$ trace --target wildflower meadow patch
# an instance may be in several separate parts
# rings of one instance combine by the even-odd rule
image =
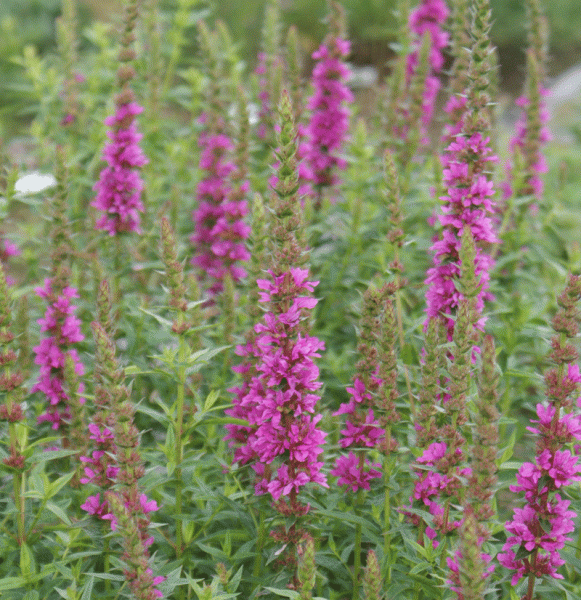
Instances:
[[[154,0],[124,0],[124,15],[115,26],[95,22],[79,30],[75,0],[63,0],[56,51],[41,57],[30,46],[16,61],[26,74],[34,107],[31,156],[20,162],[2,148],[0,180],[2,227],[0,251],[0,597],[13,600],[292,598],[297,600],[572,599],[581,596],[581,491],[581,378],[578,347],[581,289],[579,149],[552,143],[547,105],[547,24],[540,0],[523,0],[527,12],[526,82],[513,132],[498,118],[498,57],[490,38],[490,0],[401,0],[397,5],[398,37],[387,77],[376,85],[374,107],[362,115],[351,82],[349,16],[339,2],[328,0],[327,33],[307,54],[297,27],[283,28],[284,2],[265,1],[263,33],[255,67],[245,63],[225,24],[215,20],[206,2],[182,0],[174,10]],[[26,163],[46,174],[48,189],[26,191],[19,171]]]

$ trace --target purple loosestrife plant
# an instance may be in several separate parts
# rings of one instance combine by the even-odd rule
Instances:
[[[541,176],[548,171],[548,167],[542,149],[552,137],[548,127],[549,114],[545,99],[549,92],[544,85],[547,57],[547,24],[541,8],[539,0],[528,0],[526,4],[529,28],[528,35],[526,93],[518,98],[515,102],[522,110],[515,126],[515,134],[509,145],[512,156],[506,166],[508,180],[504,185],[504,196],[506,200],[512,195],[520,196],[529,194],[538,200],[542,199],[544,185]]]
[[[314,92],[307,102],[307,109],[311,111],[310,121],[306,129],[306,139],[300,153],[307,158],[301,174],[301,179],[310,179],[317,192],[319,206],[323,188],[336,184],[338,180],[336,173],[337,169],[345,169],[346,163],[341,154],[348,133],[350,112],[349,105],[353,100],[353,96],[346,83],[351,74],[344,60],[350,54],[350,42],[345,39],[344,13],[340,3],[330,2],[331,11],[330,20],[330,32],[317,51],[313,53],[312,58],[317,61],[312,74]]]
[[[223,69],[216,55],[217,39],[202,22],[199,27],[201,44],[206,56],[207,66],[212,82],[208,88],[208,109],[201,119],[205,129],[199,138],[201,153],[199,165],[203,175],[197,186],[198,205],[192,215],[195,225],[195,232],[189,239],[194,246],[194,255],[191,262],[209,282],[208,292],[213,296],[221,292],[224,286],[223,281],[228,274],[236,284],[246,276],[246,270],[240,265],[251,257],[244,243],[250,232],[250,228],[243,220],[249,210],[244,196],[248,188],[248,182],[240,180],[239,175],[245,171],[234,160],[234,143],[228,134],[223,114],[220,80],[224,77]]]
[[[96,442],[96,449],[90,458],[85,458],[87,481],[102,486],[103,502],[99,494],[89,497],[81,507],[88,512],[111,523],[111,529],[120,535],[125,551],[123,559],[127,567],[124,572],[128,584],[137,598],[151,600],[163,596],[155,586],[164,579],[153,576],[149,563],[149,548],[154,541],[148,530],[151,513],[158,510],[157,502],[147,498],[140,488],[139,481],[145,473],[139,449],[139,432],[134,421],[134,409],[129,396],[129,390],[122,383],[125,373],[118,366],[114,345],[102,323],[93,322],[92,327],[97,348],[97,377],[96,396],[101,403],[97,421],[91,429],[91,438]]]
[[[71,301],[79,297],[78,291],[69,284],[71,273],[69,266],[72,250],[70,243],[70,232],[66,217],[67,195],[66,180],[67,176],[64,164],[64,153],[58,148],[56,173],[57,177],[57,189],[52,206],[53,227],[51,237],[51,277],[45,279],[43,286],[35,288],[36,295],[46,300],[48,305],[43,318],[37,320],[44,335],[39,344],[33,350],[36,356],[34,361],[40,368],[39,379],[31,391],[39,391],[44,394],[48,402],[47,410],[38,418],[38,422],[50,422],[53,429],[61,429],[64,445],[68,445],[67,427],[71,417],[69,392],[66,380],[65,371],[67,356],[72,360],[75,374],[81,377],[84,373],[84,367],[74,346],[85,339],[80,328],[81,321],[74,315],[77,308]],[[78,388],[79,394],[83,392],[82,382]]]
[[[10,452],[3,451],[4,457],[2,461],[3,469],[9,470],[13,480],[14,502],[16,508],[14,512],[15,528],[19,547],[26,543],[26,501],[24,496],[26,471],[26,438],[19,434],[27,427],[25,411],[26,406],[22,402],[26,394],[26,390],[23,385],[24,377],[18,366],[19,355],[13,350],[15,337],[11,330],[13,325],[10,294],[3,267],[0,262],[0,363],[2,370],[0,377],[0,424],[6,421],[8,431],[2,431],[5,445]]]
[[[449,15],[449,10],[444,0],[421,0],[417,7],[409,13],[409,28],[415,38],[412,44],[412,53],[407,57],[406,72],[406,79],[408,87],[419,67],[422,40],[427,33],[429,39],[428,70],[424,82],[423,96],[421,106],[421,143],[425,145],[429,141],[427,137],[427,129],[431,122],[436,98],[441,85],[438,76],[442,69],[444,62],[443,50],[448,46],[448,33],[442,29]]]
[[[213,295],[219,293],[223,288],[223,280],[228,273],[235,283],[246,276],[246,270],[239,264],[249,259],[249,253],[245,246],[244,241],[248,236],[250,228],[243,220],[248,211],[246,200],[230,198],[232,190],[228,177],[235,171],[235,165],[228,157],[235,147],[226,135],[206,133],[199,138],[202,151],[199,167],[207,173],[198,185],[197,192],[199,204],[193,215],[197,229],[190,239],[197,249],[191,263],[213,281],[208,291]]]
[[[126,7],[125,27],[119,59],[121,64],[118,70],[117,78],[120,91],[115,99],[115,114],[106,118],[105,123],[110,129],[107,133],[109,141],[104,150],[102,158],[108,165],[100,172],[99,179],[95,185],[96,196],[91,205],[102,213],[96,223],[96,228],[108,232],[111,237],[126,231],[140,233],[140,213],[144,211],[141,195],[144,186],[138,170],[148,162],[139,145],[142,136],[137,129],[135,117],[144,110],[135,100],[135,95],[129,84],[136,74],[132,65],[135,58],[135,53],[131,46],[135,38],[133,32],[137,15],[136,1],[129,0]]]
[[[377,339],[380,326],[380,316],[384,291],[371,286],[364,295],[358,346],[358,350],[362,358],[357,364],[352,387],[346,387],[350,398],[349,402],[342,404],[334,416],[345,414],[347,418],[345,424],[346,428],[342,430],[339,445],[344,449],[358,448],[357,453],[350,450],[348,456],[341,455],[337,458],[335,467],[330,473],[338,478],[337,485],[350,487],[354,492],[360,489],[370,489],[369,483],[372,479],[381,477],[380,464],[372,464],[366,457],[365,449],[377,447],[384,440],[384,432],[374,412],[378,392],[383,382],[377,375],[379,367],[378,358]]]
[[[455,319],[456,326],[453,331],[453,344],[449,351],[446,369],[447,377],[444,389],[437,397],[439,406],[430,415],[421,409],[419,417],[428,421],[421,421],[416,424],[419,439],[424,447],[423,453],[415,460],[418,464],[418,474],[410,502],[418,501],[426,507],[433,517],[433,526],[426,526],[416,515],[410,514],[411,521],[420,527],[419,542],[423,544],[423,533],[432,540],[435,547],[440,543],[436,538],[437,531],[445,535],[461,526],[463,520],[452,511],[454,505],[463,505],[465,494],[464,480],[472,477],[472,468],[467,463],[465,432],[467,418],[467,405],[474,348],[477,337],[478,318],[481,314],[478,310],[479,279],[475,273],[476,246],[470,229],[467,225],[462,232],[459,260],[461,268],[460,277],[456,284],[463,292]],[[428,329],[430,355],[433,351],[435,322],[429,321]],[[431,364],[430,370],[437,365]]]
[[[492,218],[495,208],[491,166],[497,159],[490,147],[488,107],[487,78],[490,67],[491,48],[488,36],[490,27],[490,12],[486,0],[479,1],[474,9],[473,34],[473,45],[468,74],[469,86],[465,93],[467,101],[460,132],[452,140],[442,155],[444,194],[441,198],[443,205],[438,219],[443,228],[441,236],[432,246],[434,266],[428,269],[425,283],[429,286],[426,294],[428,319],[443,319],[446,323],[449,342],[453,338],[454,324],[453,317],[463,293],[456,286],[461,267],[459,257],[462,230],[468,226],[476,244],[475,273],[479,281],[480,289],[477,296],[476,311],[481,315],[485,300],[492,298],[488,288],[493,260],[487,251],[488,245],[500,242],[495,232]],[[481,331],[485,321],[484,317],[479,317],[478,327]]]
[[[242,460],[254,459],[253,467],[257,475],[256,494],[271,494],[276,509],[283,514],[305,515],[310,508],[297,498],[301,488],[311,482],[327,487],[326,479],[321,470],[322,462],[318,460],[326,434],[317,427],[321,417],[315,411],[318,395],[314,393],[323,385],[318,380],[319,371],[313,360],[325,346],[322,342],[308,334],[308,313],[318,302],[311,295],[317,282],[308,281],[308,269],[302,267],[306,259],[301,220],[296,193],[298,177],[296,166],[296,134],[288,95],[284,91],[281,102],[281,129],[278,137],[279,161],[275,200],[271,225],[272,247],[272,263],[268,271],[269,279],[258,279],[259,299],[267,308],[262,321],[255,326],[256,337],[243,351],[254,358],[254,374],[243,390],[247,393],[236,403],[245,409],[249,423],[247,449],[237,455]]]
[[[577,349],[569,342],[579,334],[579,313],[577,305],[581,297],[581,277],[570,276],[564,291],[558,298],[560,308],[552,323],[556,334],[551,340],[552,351],[548,356],[555,365],[545,375],[546,392],[548,404],[537,404],[537,420],[531,421],[535,426],[527,428],[537,436],[535,461],[523,463],[516,476],[517,484],[509,486],[512,492],[524,492],[525,506],[514,509],[513,519],[507,522],[505,526],[509,534],[498,559],[501,565],[514,572],[511,581],[513,586],[523,577],[528,577],[527,593],[522,599],[532,600],[536,578],[546,577],[563,578],[556,570],[566,562],[559,553],[575,528],[573,520],[576,516],[576,512],[569,510],[570,502],[562,496],[565,487],[581,480],[581,465],[578,460],[578,443],[571,452],[571,445],[581,440],[581,420],[579,394],[581,379],[578,363],[579,355]]]
[[[40,366],[40,379],[31,391],[41,391],[46,397],[49,403],[47,410],[38,418],[39,422],[49,421],[54,429],[59,429],[70,419],[69,400],[65,383],[65,363],[67,354],[75,362],[75,374],[84,375],[84,367],[74,346],[77,342],[84,341],[84,336],[80,329],[80,321],[75,315],[76,307],[70,300],[80,297],[74,287],[60,285],[61,281],[46,278],[43,287],[35,288],[37,295],[47,300],[48,304],[44,317],[38,320],[42,332],[46,332],[45,336],[33,350],[36,354],[35,363]]]
[[[272,144],[274,140],[276,109],[280,94],[283,63],[281,56],[281,29],[279,0],[267,0],[265,8],[264,23],[262,35],[262,49],[258,54],[258,63],[254,73],[258,76],[258,84],[259,88],[258,97],[260,106],[258,116],[258,125],[257,134],[260,139]]]

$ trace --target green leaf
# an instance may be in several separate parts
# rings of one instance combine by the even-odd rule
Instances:
[[[171,330],[172,326],[172,322],[156,314],[141,307],[140,306],[139,310],[144,313],[152,317],[158,321],[158,322],[166,327],[170,330]]]
[[[406,365],[414,365],[419,364],[417,351],[414,346],[408,343],[405,343],[401,350],[400,354],[403,362]]]
[[[92,592],[94,583],[94,576],[91,575],[86,583],[84,587],[82,597],[81,595],[81,600],[91,600],[92,596]]]
[[[49,484],[48,488],[46,492],[46,498],[51,498],[57,494],[67,483],[71,480],[75,473],[74,471],[66,474],[62,476],[55,481]]]
[[[4,577],[0,579],[0,592],[7,591],[20,588],[26,585],[26,579],[22,577]]]
[[[71,525],[71,521],[64,511],[58,506],[52,502],[47,502],[45,507],[58,517],[63,522],[69,526]]]
[[[32,569],[33,565],[33,559],[32,554],[27,544],[23,543],[20,550],[20,569],[23,575],[27,577],[33,573]]]
[[[135,408],[136,412],[139,412],[148,416],[152,418],[161,424],[165,426],[169,425],[169,419],[163,414],[157,411],[156,411],[149,407],[142,404],[137,404]]]
[[[512,457],[515,443],[516,441],[516,428],[512,433],[507,446],[504,450],[500,458],[497,463],[497,466],[501,467],[502,465]]]
[[[125,375],[130,376],[149,374],[152,374],[156,372],[155,370],[143,370],[140,368],[134,365],[130,365],[130,366],[125,367],[124,372],[125,370]]]
[[[205,412],[209,411],[218,399],[220,394],[221,393],[217,390],[212,390],[208,395],[205,401],[203,411]]]
[[[300,598],[300,593],[294,590],[281,589],[266,587],[267,590],[279,596],[290,598],[295,600]]]
[[[173,427],[169,427],[167,431],[166,439],[165,444],[163,448],[164,453],[169,462],[175,462],[176,438],[175,432]]]

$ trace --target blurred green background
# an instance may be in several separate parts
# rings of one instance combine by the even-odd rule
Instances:
[[[61,0],[0,0],[0,125],[7,134],[13,133],[27,117],[26,87],[22,69],[14,58],[21,55],[26,45],[33,44],[41,55],[56,50],[55,19],[61,12]],[[397,0],[342,0],[348,14],[349,32],[353,48],[352,61],[358,64],[373,64],[380,68],[384,67],[395,32],[394,10]],[[514,94],[519,92],[523,77],[523,49],[526,37],[524,0],[491,0],[494,22],[492,36],[500,54],[502,83],[504,90]],[[549,71],[552,76],[581,60],[581,15],[579,0],[552,0],[544,5],[550,24],[551,34],[550,38],[551,60]],[[260,40],[265,0],[223,1],[199,0],[196,10],[207,6],[211,19],[220,18],[228,24],[235,40],[239,42],[240,55],[253,67]],[[325,27],[323,20],[326,10],[325,0],[280,0],[285,25],[296,24],[306,51],[314,49],[324,35]],[[116,21],[123,4],[122,0],[78,0],[79,19],[81,30],[94,19]],[[176,10],[186,0],[158,0],[162,17],[167,23]],[[195,30],[192,22],[192,39],[195,44]]]

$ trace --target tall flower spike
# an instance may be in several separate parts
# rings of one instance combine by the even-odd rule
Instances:
[[[95,395],[99,409],[89,429],[95,448],[91,457],[83,457],[86,477],[80,483],[92,483],[100,488],[98,493],[88,498],[81,508],[103,520],[110,520],[112,529],[122,537],[125,550],[123,560],[130,567],[123,572],[136,597],[145,600],[153,600],[162,596],[155,586],[164,579],[153,576],[149,565],[149,546],[154,542],[149,533],[150,513],[158,510],[157,502],[148,499],[140,489],[139,481],[145,472],[139,449],[139,432],[134,421],[134,410],[127,387],[123,385],[124,371],[119,368],[113,342],[101,324],[93,321],[92,326],[97,349],[96,384]]]
[[[224,117],[224,109],[222,105],[222,83],[224,76],[224,68],[221,60],[217,55],[218,36],[209,31],[205,23],[199,23],[200,41],[206,57],[206,66],[210,80],[207,93],[208,109],[201,118],[205,128],[198,141],[202,150],[199,165],[204,174],[197,187],[198,207],[192,212],[196,230],[190,239],[195,248],[191,263],[199,269],[200,279],[207,280],[209,293],[212,297],[223,290],[223,280],[228,273],[235,284],[247,275],[241,264],[249,259],[250,254],[244,245],[251,229],[243,220],[249,211],[245,197],[249,185],[245,178],[245,166],[242,159],[246,152],[246,127],[243,113],[241,117],[240,145],[237,162],[233,160],[234,147]]]
[[[344,60],[350,54],[350,42],[345,39],[345,16],[343,8],[338,2],[330,1],[329,33],[319,48],[311,57],[318,62],[312,71],[314,91],[306,106],[312,112],[306,132],[305,149],[300,151],[306,158],[310,173],[304,173],[304,177],[311,180],[317,193],[316,206],[320,206],[322,190],[337,183],[338,179],[336,171],[346,169],[346,162],[341,155],[349,127],[350,111],[349,105],[353,100],[353,95],[345,83],[350,78],[350,72]]]
[[[532,422],[537,426],[527,428],[537,436],[535,461],[523,463],[516,476],[517,484],[509,486],[512,492],[524,492],[525,504],[523,508],[515,508],[513,518],[505,526],[509,534],[498,559],[501,565],[514,572],[511,581],[514,586],[522,577],[528,577],[527,595],[523,596],[524,600],[532,600],[536,579],[547,576],[562,579],[557,569],[566,562],[558,553],[569,539],[568,534],[574,531],[576,512],[569,510],[570,501],[561,496],[562,488],[581,480],[581,467],[575,454],[565,448],[581,440],[581,414],[573,407],[580,408],[579,395],[581,376],[578,365],[579,351],[568,341],[579,334],[579,313],[577,305],[581,297],[581,277],[570,276],[564,291],[558,298],[560,308],[552,323],[555,333],[551,342],[552,350],[548,357],[556,364],[545,375],[548,405],[537,404],[538,420]]]
[[[350,396],[350,401],[341,405],[334,415],[347,414],[346,428],[342,430],[339,443],[342,448],[357,448],[357,452],[350,450],[348,456],[340,455],[331,474],[338,477],[338,485],[350,487],[353,491],[370,488],[370,480],[381,477],[380,464],[372,464],[366,456],[365,448],[373,448],[384,442],[385,434],[375,413],[379,407],[378,391],[384,382],[378,377],[379,363],[378,341],[381,319],[382,303],[385,291],[377,288],[372,284],[365,292],[361,317],[357,348],[361,358],[357,363],[352,387],[346,388]],[[388,452],[394,448],[388,447]]]
[[[255,374],[248,385],[247,393],[239,402],[247,409],[250,428],[247,443],[249,454],[258,461],[253,466],[257,475],[256,494],[269,493],[274,500],[274,506],[280,513],[300,515],[308,512],[309,507],[297,498],[301,488],[309,482],[327,486],[325,477],[321,471],[322,463],[318,460],[325,435],[318,427],[321,416],[316,414],[315,408],[318,397],[315,393],[322,385],[318,380],[319,371],[313,360],[325,346],[322,342],[308,334],[308,313],[318,302],[311,295],[317,282],[308,281],[308,269],[301,267],[307,259],[303,228],[297,196],[298,182],[296,163],[296,137],[289,95],[283,91],[280,105],[281,125],[278,141],[279,164],[271,228],[271,267],[268,271],[269,279],[258,279],[260,300],[267,307],[263,320],[255,326],[256,339],[250,351],[255,357]]]
[[[364,597],[365,600],[382,600],[382,585],[380,568],[376,553],[372,550],[370,550],[367,555],[367,563],[364,572],[362,584]]]
[[[460,132],[454,137],[443,154],[443,183],[447,192],[440,198],[444,203],[438,219],[443,227],[442,235],[431,247],[434,257],[434,267],[428,269],[425,283],[429,286],[426,294],[428,319],[437,318],[445,320],[448,330],[448,340],[452,340],[454,327],[453,316],[457,310],[462,293],[455,284],[460,274],[459,252],[461,244],[460,237],[465,226],[469,227],[476,244],[475,273],[479,283],[479,290],[476,300],[476,311],[481,315],[485,300],[492,298],[488,288],[493,258],[487,253],[487,246],[499,241],[493,228],[492,215],[495,208],[491,164],[497,160],[490,147],[490,124],[488,86],[488,76],[491,66],[492,49],[489,42],[490,12],[487,0],[476,0],[473,17],[473,41],[469,71],[469,87],[466,91],[467,102],[461,122]],[[482,316],[478,323],[478,328],[482,330],[485,320]]]
[[[547,124],[549,116],[545,98],[549,93],[545,86],[545,76],[547,57],[547,25],[539,0],[527,0],[528,36],[526,87],[525,94],[516,100],[516,104],[523,110],[515,126],[515,135],[510,142],[512,158],[507,164],[508,181],[504,185],[505,200],[512,195],[519,196],[530,194],[538,200],[542,199],[544,185],[541,177],[548,169],[542,148],[552,138]]]
[[[142,539],[142,531],[138,521],[124,502],[122,496],[110,491],[105,494],[106,500],[111,508],[111,514],[114,519],[116,530],[123,540],[124,553],[121,558],[128,566],[124,573],[130,588],[136,600],[156,600],[163,597],[162,592],[155,587],[166,579],[161,576],[154,576],[149,563],[149,554],[147,548]]]
[[[401,92],[400,104],[396,109],[403,114],[397,118],[402,130],[396,133],[405,142],[402,148],[402,159],[404,163],[410,160],[418,143],[424,145],[428,144],[427,130],[431,122],[436,98],[441,85],[439,78],[444,62],[443,51],[448,43],[448,34],[442,29],[449,12],[444,0],[421,0],[417,7],[409,13],[408,27],[413,36],[410,52],[406,59],[406,68],[405,83]]]
[[[57,189],[52,204],[52,215],[53,225],[51,235],[51,278],[46,278],[42,287],[34,288],[38,296],[47,300],[48,307],[43,318],[38,320],[42,332],[46,332],[39,345],[33,348],[36,357],[34,361],[40,368],[39,380],[31,391],[40,391],[46,396],[48,403],[47,411],[38,418],[39,422],[50,422],[53,429],[62,429],[64,445],[68,445],[68,426],[71,415],[69,404],[70,398],[65,376],[65,366],[68,355],[74,363],[74,370],[77,376],[84,375],[84,368],[74,345],[84,339],[80,327],[81,321],[75,316],[76,308],[71,301],[79,296],[78,291],[69,285],[71,272],[69,266],[71,253],[69,225],[66,216],[67,196],[67,174],[64,162],[64,153],[60,147],[57,151]],[[79,394],[83,393],[83,383],[78,386]],[[81,396],[79,402],[84,402]]]
[[[472,470],[467,464],[465,429],[468,414],[467,405],[472,371],[471,366],[477,338],[476,326],[479,314],[477,310],[477,298],[479,291],[479,282],[475,274],[475,250],[474,240],[469,227],[464,227],[459,253],[460,263],[460,279],[455,283],[460,296],[453,335],[453,345],[447,358],[448,363],[446,371],[449,377],[443,391],[438,390],[435,404],[430,408],[421,397],[421,408],[416,426],[421,443],[425,448],[422,454],[416,461],[419,465],[418,474],[410,502],[419,501],[433,516],[433,527],[425,526],[425,532],[435,546],[439,543],[437,532],[445,535],[459,527],[462,521],[452,507],[464,504],[465,489],[464,480],[472,476]],[[439,333],[438,326],[445,327],[439,319],[428,320],[429,354],[433,354],[435,342]],[[425,371],[431,384],[442,376],[433,370],[440,366],[437,361],[430,357],[429,370]],[[424,523],[416,515],[410,514],[411,521],[420,527],[420,544],[422,541]],[[426,471],[425,466],[433,467],[432,471]]]
[[[258,55],[258,64],[255,71],[259,78],[259,87],[258,98],[260,102],[258,132],[258,137],[272,144],[274,140],[274,133],[276,117],[276,107],[280,98],[282,73],[281,43],[280,0],[267,0],[265,8],[264,21],[262,36],[262,48]]]
[[[498,425],[499,413],[497,408],[499,375],[496,369],[494,340],[492,336],[486,335],[482,347],[482,358],[480,374],[478,384],[478,393],[475,403],[473,442],[471,449],[471,461],[472,473],[468,484],[470,502],[473,508],[475,517],[479,524],[479,539],[488,539],[490,535],[487,524],[495,514],[492,504],[497,479],[496,474],[496,458],[499,440]]]
[[[21,402],[24,396],[23,375],[17,367],[18,356],[14,350],[14,335],[9,331],[12,319],[8,286],[2,265],[0,263],[0,363],[2,367],[2,373],[0,377],[0,392],[3,397],[3,402],[0,406],[0,421],[6,421],[10,424],[16,423],[25,419],[23,408]],[[17,439],[15,430],[10,425],[10,447],[17,451]]]
[[[144,109],[136,102],[135,95],[129,84],[136,74],[133,65],[135,53],[132,47],[135,39],[133,32],[137,16],[137,0],[127,0],[125,14],[125,27],[121,42],[121,48],[118,59],[120,64],[117,75],[117,82],[120,90],[115,99],[116,113],[106,118],[104,123],[111,129],[106,133],[110,141],[105,148],[101,159],[108,164],[100,173],[99,179],[95,185],[96,196],[91,205],[103,213],[96,222],[96,228],[107,232],[112,236],[125,232],[141,233],[140,226],[140,213],[145,210],[142,200],[143,182],[138,171],[148,162],[139,145],[142,136],[137,129],[135,119]]]
[[[65,113],[61,122],[62,125],[68,125],[76,121],[78,113],[77,89],[79,81],[83,79],[80,76],[74,73],[74,69],[77,64],[78,58],[77,20],[76,9],[76,0],[63,0],[62,5],[63,15],[57,19],[56,24],[60,51],[64,65],[64,79]]]
[[[303,542],[299,547],[299,558],[297,570],[298,588],[300,596],[300,600],[312,600],[312,591],[315,586],[316,573],[315,556],[315,542],[311,535],[307,535]]]
[[[466,97],[464,93],[469,84],[468,73],[470,61],[470,55],[465,49],[471,45],[470,30],[469,5],[468,0],[455,0],[452,4],[452,18],[451,53],[453,60],[449,81],[450,96],[443,109],[448,114],[448,122],[444,128],[443,143],[447,146],[452,140],[461,130],[466,104]]]

